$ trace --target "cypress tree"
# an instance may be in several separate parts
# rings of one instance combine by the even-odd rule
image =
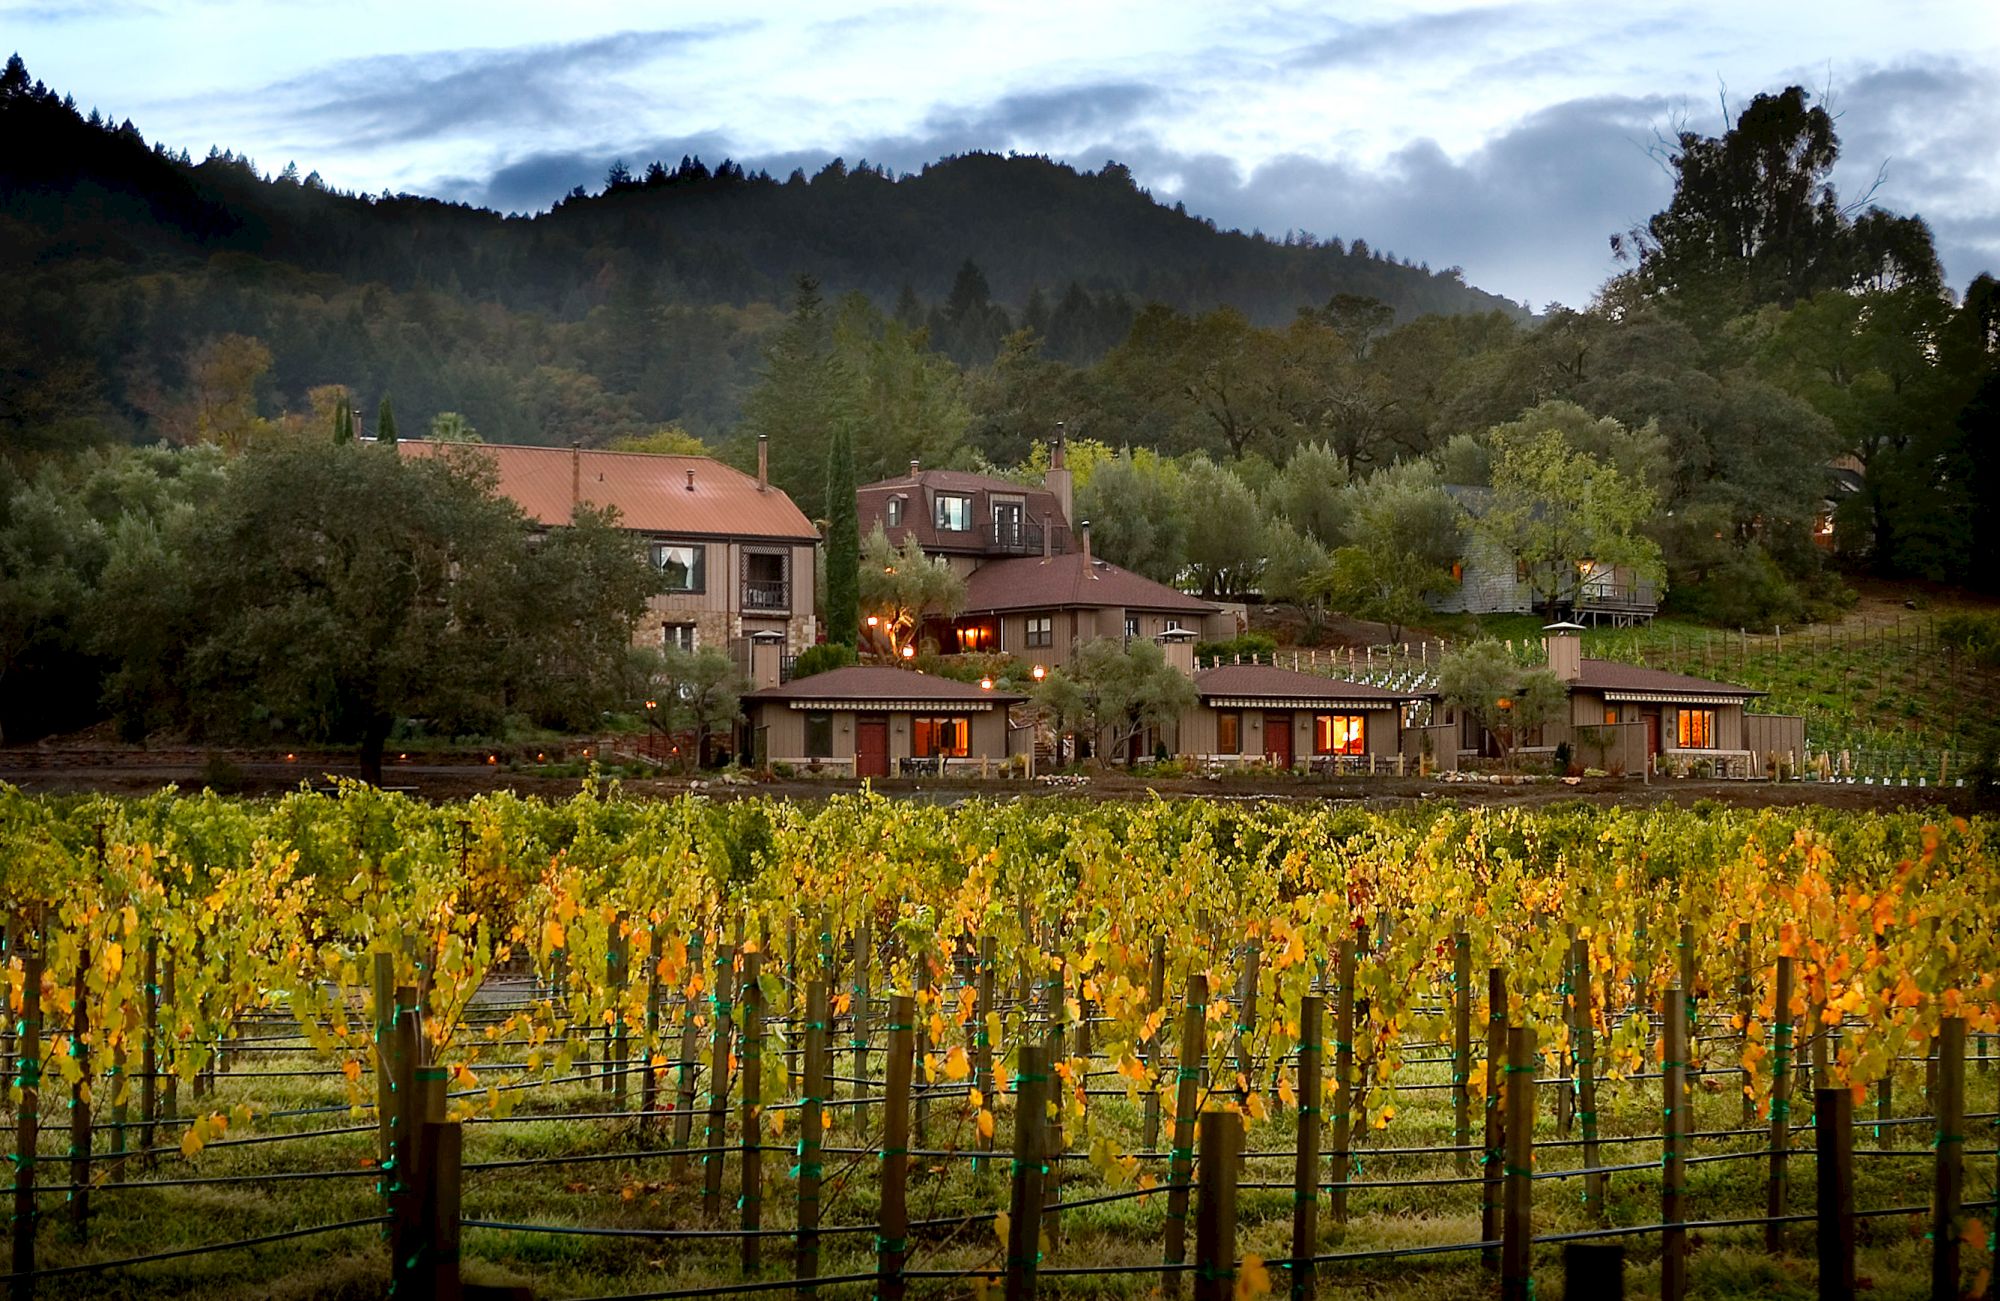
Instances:
[[[385,396],[381,401],[378,411],[378,425],[377,440],[380,444],[393,445],[398,442],[397,426],[389,398]]]
[[[826,488],[827,641],[853,647],[858,641],[859,613],[858,571],[860,546],[856,497],[856,473],[850,421],[838,418],[834,423],[828,452]]]
[[[334,442],[338,445],[353,443],[355,436],[355,428],[352,405],[348,397],[344,395],[339,399],[334,417]]]

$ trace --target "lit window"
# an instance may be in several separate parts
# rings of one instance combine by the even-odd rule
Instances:
[[[918,758],[947,757],[966,757],[969,752],[969,720],[963,716],[934,718],[920,717],[913,720],[913,754]]]
[[[1315,752],[1322,755],[1359,755],[1366,752],[1365,737],[1365,716],[1357,714],[1323,714],[1315,716]]]
[[[1127,616],[1124,621],[1124,635],[1128,640],[1137,638],[1139,634],[1139,620],[1135,617]]]
[[[1052,616],[1033,616],[1026,620],[1025,646],[1029,648],[1048,647],[1053,646]]]
[[[1678,713],[1678,747],[1684,749],[1707,749],[1716,747],[1715,730],[1715,710],[1682,709]]]
[[[1217,733],[1216,752],[1222,754],[1241,754],[1241,715],[1234,712],[1221,712],[1216,715],[1216,727]]]
[[[705,546],[673,543],[655,543],[652,548],[652,557],[663,578],[664,590],[669,593],[702,593],[705,589]]]
[[[663,623],[662,634],[663,647],[688,652],[697,650],[697,626],[692,623]]]
[[[1165,623],[1165,630],[1170,632],[1179,631],[1183,628],[1179,619],[1175,618],[1168,618]]]
[[[941,494],[936,499],[936,526],[939,531],[966,532],[971,530],[972,499],[968,496]]]
[[[1607,706],[1604,710],[1604,723],[1607,725],[1615,725],[1620,722],[1619,711],[1615,706]]]

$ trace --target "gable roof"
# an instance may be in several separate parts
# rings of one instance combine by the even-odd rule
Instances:
[[[1074,552],[1047,557],[1033,556],[997,560],[981,566],[967,578],[964,614],[976,614],[1040,609],[1117,607],[1201,616],[1216,614],[1219,607],[1105,561]]]
[[[994,476],[955,470],[921,470],[857,487],[858,522],[864,538],[881,522],[890,541],[899,546],[907,536],[914,535],[925,550],[982,552],[987,549],[990,520],[975,502],[973,528],[963,532],[938,530],[934,514],[936,494],[1017,497],[1023,499],[1026,530],[1052,529],[1056,550],[1066,549],[1068,523],[1054,492],[1044,485],[1026,485]],[[889,499],[900,496],[909,502],[900,525],[887,529],[885,516]]]
[[[1580,675],[1571,688],[1602,692],[1609,698],[1639,700],[1656,698],[1743,699],[1768,694],[1760,690],[1621,662],[1585,658],[1580,661]]]
[[[500,444],[453,444],[405,439],[397,444],[400,455],[419,458],[466,453],[483,457],[498,469],[498,492],[516,502],[530,518],[548,527],[569,523],[575,504],[616,508],[622,528],[646,533],[817,542],[819,532],[782,490],[770,485],[760,490],[755,477],[706,457]]]
[[[797,708],[808,704],[853,707],[860,705],[916,708],[945,705],[961,709],[985,709],[1026,700],[1022,694],[987,689],[948,678],[897,667],[864,665],[840,668],[745,694],[748,701],[786,702]]]
[[[1346,681],[1304,671],[1266,665],[1231,665],[1196,672],[1194,679],[1198,693],[1205,704],[1289,704],[1301,707],[1340,706],[1363,709],[1394,708],[1407,701],[1427,698],[1435,693],[1419,691],[1392,691],[1361,683]]]

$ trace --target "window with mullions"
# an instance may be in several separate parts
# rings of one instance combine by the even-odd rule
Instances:
[[[971,517],[972,499],[968,496],[941,494],[935,500],[935,526],[940,531],[967,532],[972,529]]]
[[[1216,754],[1241,754],[1241,714],[1234,712],[1219,712],[1216,716]]]
[[[1314,717],[1315,753],[1322,755],[1359,755],[1366,753],[1365,734],[1365,716],[1357,714],[1322,714]]]
[[[665,593],[702,593],[705,589],[705,546],[673,543],[655,543],[652,548],[653,561],[662,574]]]
[[[816,759],[831,758],[833,729],[831,712],[808,712],[805,716],[805,757]]]
[[[1052,616],[1031,616],[1025,620],[1025,647],[1030,648],[1044,648],[1053,646],[1052,623]]]
[[[914,756],[920,758],[945,757],[966,757],[969,752],[969,719],[962,716],[944,717],[918,717],[913,720],[912,745]]]
[[[1715,711],[1702,709],[1680,709],[1677,714],[1678,726],[1677,739],[1678,749],[1707,749],[1716,747]]]

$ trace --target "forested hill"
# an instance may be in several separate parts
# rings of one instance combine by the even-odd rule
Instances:
[[[1085,365],[1121,341],[1139,307],[1157,301],[1188,312],[1227,304],[1268,325],[1343,293],[1376,298],[1405,320],[1429,313],[1525,312],[1511,301],[1467,287],[1458,271],[1412,267],[1365,243],[1241,235],[1152,200],[1119,164],[1088,173],[1040,158],[967,154],[896,179],[863,164],[781,179],[691,160],[612,173],[598,194],[574,193],[545,214],[513,217],[427,198],[343,195],[287,165],[275,176],[225,151],[201,160],[145,140],[134,123],[102,121],[29,79],[17,59],[0,89],[0,268],[30,293],[30,311],[0,326],[0,372],[43,384],[55,362],[137,432],[157,421],[158,396],[183,390],[184,352],[206,337],[254,337],[273,353],[265,405],[298,410],[311,387],[337,383],[424,411],[465,410],[488,437],[533,437],[513,387],[523,373],[552,366],[556,409],[589,407],[601,388],[652,421],[675,420],[709,436],[732,425],[757,366],[758,338],[790,304],[797,276],[814,275],[829,299],[857,290],[912,325],[928,325],[932,344],[966,366],[991,361],[1008,331],[1033,325],[1053,358]],[[684,359],[661,362],[594,348],[588,323],[605,311],[648,317],[648,350]]]

